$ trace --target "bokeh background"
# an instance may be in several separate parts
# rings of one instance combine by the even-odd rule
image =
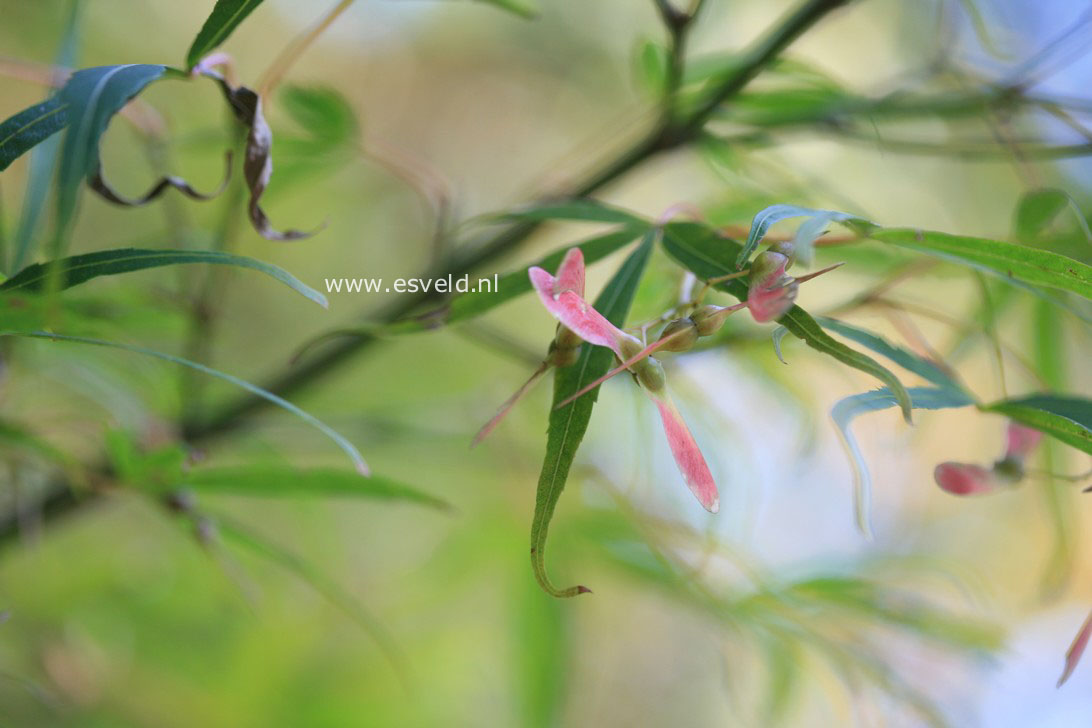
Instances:
[[[188,524],[128,487],[41,528],[28,508],[22,535],[0,551],[0,725],[22,726],[909,725],[1076,726],[1092,717],[1089,665],[1055,691],[1065,650],[1092,603],[1086,537],[1090,503],[1075,484],[1035,479],[997,497],[958,500],[936,489],[931,469],[943,459],[990,462],[1000,451],[1004,421],[971,411],[920,412],[912,429],[893,410],[865,416],[854,427],[875,477],[874,541],[853,529],[850,467],[827,413],[834,402],[874,383],[790,342],[778,363],[766,328],[738,321],[729,345],[668,360],[672,387],[722,487],[721,513],[709,517],[685,491],[647,400],[623,378],[605,386],[551,531],[547,561],[558,584],[588,583],[595,593],[559,603],[539,591],[528,564],[528,531],[543,448],[550,386],[541,384],[482,447],[468,450],[470,437],[532,370],[552,337],[553,323],[526,296],[468,326],[384,341],[293,399],[356,442],[374,468],[452,502],[453,512],[349,499],[200,496],[208,507],[279,543],[369,613],[328,598],[284,564],[229,545],[201,546]],[[232,251],[277,263],[314,286],[327,277],[415,276],[435,254],[438,199],[452,222],[465,221],[558,190],[648,128],[656,105],[641,72],[642,43],[663,40],[652,2],[548,0],[532,22],[473,1],[359,0],[291,70],[289,83],[339,91],[355,111],[360,143],[320,152],[283,95],[269,105],[277,171],[264,205],[278,227],[327,227],[311,240],[275,245],[249,231],[233,193],[206,204],[174,197],[131,211],[85,197],[72,248],[207,246],[228,218]],[[603,191],[602,198],[654,218],[677,202],[697,206],[713,221],[741,226],[768,203],[795,202],[851,210],[885,223],[1007,238],[1030,171],[1006,156],[974,164],[947,154],[907,155],[804,130],[760,149],[717,155],[683,151],[658,158]],[[916,74],[942,54],[968,75],[1002,76],[1080,20],[1084,3],[873,1],[836,13],[793,46],[789,54],[865,94],[939,82]],[[172,417],[234,395],[222,382],[196,384],[167,364],[55,344],[20,343],[8,362],[0,394],[3,412],[78,458],[94,460],[108,431],[123,431],[150,447],[170,441]],[[388,304],[385,294],[332,294],[329,312],[310,306],[262,277],[213,277],[219,315],[205,356],[220,369],[257,382],[284,367],[300,342]],[[178,64],[213,3],[85,0],[79,22],[79,66],[137,62]],[[207,272],[155,271],[96,281],[71,295],[97,311],[104,336],[178,353],[189,331],[176,299],[209,281]],[[166,125],[154,158],[203,188],[214,187],[230,137],[222,103],[213,84],[163,81],[141,96]],[[987,338],[911,315],[920,334],[984,397],[1039,388],[1020,360],[1032,357],[1038,303],[1012,293],[996,323],[1006,349],[1003,380]],[[18,72],[55,58],[70,6],[59,0],[0,0],[0,110],[6,116],[42,98],[43,88]],[[266,411],[240,432],[201,445],[206,462],[342,465],[337,449],[289,416]],[[229,40],[240,80],[251,82],[326,3],[268,0]],[[739,50],[789,7],[787,3],[710,0],[691,41],[694,55]],[[899,286],[898,299],[973,321],[983,293],[975,277],[942,267]],[[844,302],[903,259],[870,249],[840,271],[803,287],[800,304],[818,312]],[[141,191],[154,175],[145,139],[119,119],[103,143],[107,175],[122,191]],[[677,288],[682,271],[657,253],[631,318],[657,316]],[[595,232],[593,225],[552,224],[492,270],[506,271]],[[1061,328],[1071,392],[1092,392],[1088,329],[1067,318]],[[1033,183],[1062,186],[1086,209],[1089,166],[1079,160],[1030,164]],[[4,449],[3,488],[32,492],[54,475],[38,458]],[[1090,64],[1071,52],[1043,89],[1086,96]],[[3,225],[12,230],[24,193],[25,159],[0,176]],[[896,339],[907,332],[880,311],[861,310],[851,320]],[[1055,445],[1049,466],[1060,473],[1087,470],[1089,458]],[[403,656],[396,667],[362,623],[374,618]],[[953,131],[941,120],[907,123],[908,134],[944,139]],[[1059,248],[1088,260],[1077,226],[1063,222]],[[589,270],[589,290],[596,292],[622,259],[618,254]],[[1024,129],[1044,135],[1073,133],[1033,119]],[[846,259],[833,247],[821,262]]]

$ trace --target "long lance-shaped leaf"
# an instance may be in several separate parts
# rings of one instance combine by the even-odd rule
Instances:
[[[61,141],[55,134],[44,141],[32,152],[29,160],[26,185],[17,229],[15,235],[15,255],[9,270],[19,271],[31,257],[42,217],[48,200]],[[64,69],[74,68],[76,62],[79,44],[83,3],[79,0],[72,0],[69,17],[55,59],[54,83],[59,87]]]
[[[1076,548],[1077,521],[1078,513],[1071,486],[1052,476],[1042,485],[1041,494],[1051,521],[1049,530],[1053,544],[1041,581],[1044,594],[1056,594],[1063,588],[1074,573],[1073,567]],[[1067,378],[1066,339],[1063,319],[1047,302],[1039,301],[1036,306],[1030,341],[1034,362],[1039,375],[1052,391],[1065,391]],[[1058,442],[1046,440],[1039,449],[1041,466],[1048,474],[1056,472],[1060,463]]]
[[[68,107],[69,125],[63,145],[58,172],[57,213],[59,230],[66,229],[74,214],[79,190],[84,181],[99,171],[99,142],[112,117],[149,84],[162,77],[168,71],[164,65],[130,64],[90,68],[74,72],[56,98]]]
[[[671,223],[664,228],[663,244],[665,249],[676,261],[702,279],[709,280],[735,273],[735,263],[740,250],[739,244],[718,234],[715,230],[695,223]],[[804,341],[808,346],[849,366],[876,377],[894,393],[906,420],[910,421],[910,398],[905,388],[893,373],[868,355],[850,348],[828,335],[816,321],[800,306],[794,306],[777,321],[796,337]],[[747,301],[748,287],[738,279],[719,282],[716,287],[731,294],[740,301]]]
[[[820,210],[792,205],[778,204],[763,209],[754,216],[747,239],[738,254],[735,262],[736,268],[741,268],[754,252],[772,225],[782,220],[797,217],[817,218],[821,221],[803,230],[804,238],[811,236],[809,240],[803,241],[809,251],[810,245],[821,232],[816,230],[831,221],[844,221],[856,218],[846,213],[830,210]],[[807,263],[807,249],[804,258]]]
[[[578,448],[587,429],[598,393],[594,391],[560,409],[552,409],[549,418],[546,454],[537,489],[535,511],[531,531],[531,559],[535,577],[544,590],[556,597],[571,597],[590,590],[581,585],[558,590],[549,579],[545,564],[545,545],[549,526]],[[656,232],[649,231],[637,249],[633,251],[594,302],[595,309],[618,327],[624,322],[652,249]],[[604,347],[593,346],[585,343],[576,364],[556,369],[553,401],[554,406],[609,370],[614,353]]]
[[[932,231],[893,229],[872,229],[868,234],[873,239],[971,266],[1007,280],[1072,292],[1092,301],[1092,267],[1079,261],[1049,251],[996,240],[955,235]]]
[[[477,1],[497,7],[515,14],[524,18],[533,18],[538,14],[539,10],[538,3],[533,0],[479,0]]]
[[[41,331],[26,331],[0,330],[0,337],[20,337],[70,342],[120,350],[160,359],[196,370],[207,375],[226,381],[292,413],[317,429],[336,443],[352,460],[358,472],[365,476],[370,472],[363,458],[355,446],[339,433],[317,418],[288,401],[251,383],[234,376],[186,359],[143,347],[87,337],[66,335]]]
[[[1092,399],[1069,395],[1037,394],[1029,396],[1005,400],[980,407],[983,411],[999,413],[1030,427],[1041,431],[1087,453],[1092,454]]]
[[[38,144],[44,141],[67,125],[69,117],[67,104],[59,97],[55,96],[47,100],[26,109],[0,123],[0,171],[4,170],[17,158]]]
[[[197,491],[264,497],[345,497],[407,502],[424,505],[447,511],[452,507],[446,501],[393,479],[377,475],[362,478],[357,472],[328,468],[301,469],[279,465],[246,465],[225,467],[193,469],[182,478],[182,484]]]
[[[907,370],[919,375],[924,379],[941,388],[964,389],[950,373],[935,362],[919,356],[904,348],[892,344],[882,337],[864,329],[827,317],[817,317],[816,321],[825,328],[856,342],[885,357]]]
[[[557,220],[622,224],[631,227],[649,227],[651,223],[637,215],[626,210],[588,199],[567,200],[546,202],[502,213],[502,217],[538,221]]]
[[[186,60],[188,69],[193,69],[201,59],[220,46],[235,29],[249,14],[261,4],[262,0],[218,0],[189,49]]]
[[[849,396],[836,403],[831,412],[831,416],[839,430],[850,455],[854,470],[854,512],[857,526],[862,533],[870,537],[872,532],[870,520],[871,478],[867,464],[856,441],[849,428],[853,419],[862,414],[889,408],[898,404],[888,388]],[[974,404],[973,400],[959,390],[948,388],[909,388],[912,406],[918,409],[939,409],[963,407]]]
[[[56,276],[58,290],[72,287],[98,277],[179,264],[207,264],[226,265],[251,269],[263,273],[288,286],[305,297],[327,308],[328,302],[323,294],[303,283],[286,271],[274,265],[246,257],[215,251],[191,250],[157,250],[126,248],[94,252],[29,266],[0,285],[0,292],[17,291],[33,292],[44,289],[52,276]]]

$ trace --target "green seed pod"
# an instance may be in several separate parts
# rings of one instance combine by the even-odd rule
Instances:
[[[619,344],[622,354],[627,361],[638,354],[645,348],[641,341],[634,337],[627,334],[620,340]]]
[[[700,307],[691,314],[690,318],[695,325],[698,336],[702,337],[711,335],[717,332],[723,325],[727,317],[722,315],[716,315],[724,310],[723,307],[708,304]]]
[[[548,362],[554,366],[559,367],[570,366],[576,362],[579,356],[580,348],[583,342],[577,335],[566,327],[559,325],[555,338],[551,343],[548,354]]]
[[[788,260],[786,255],[768,250],[759,254],[754,260],[751,267],[749,280],[751,285],[769,285],[771,277],[781,270],[784,264],[787,268]]]
[[[796,261],[796,255],[795,248],[792,242],[788,241],[781,241],[771,244],[768,248],[768,252],[776,253],[785,256],[788,260],[786,266],[786,270],[792,267]]]
[[[557,367],[563,367],[570,366],[576,362],[579,356],[580,349],[579,346],[573,347],[561,346],[556,339],[551,343],[548,354],[547,360],[550,365]]]
[[[1022,480],[1025,474],[1023,464],[1021,458],[1011,457],[1001,459],[994,464],[993,469],[994,474],[1001,480],[1011,484],[1015,484]]]
[[[666,377],[662,365],[652,358],[646,358],[633,366],[632,369],[639,383],[647,390],[651,392],[662,392],[666,386]]]
[[[690,350],[698,340],[699,336],[698,329],[694,321],[690,318],[681,318],[670,322],[664,329],[661,335],[660,341],[672,337],[671,341],[662,346],[661,350],[677,352],[682,352]]]

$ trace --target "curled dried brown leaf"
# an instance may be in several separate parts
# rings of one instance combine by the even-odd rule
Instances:
[[[156,199],[167,189],[173,188],[192,199],[204,201],[210,200],[222,193],[230,181],[233,155],[230,150],[225,153],[225,176],[216,190],[210,193],[201,193],[194,189],[190,184],[180,177],[169,175],[162,177],[148,192],[137,198],[127,198],[116,192],[106,181],[102,175],[101,165],[88,179],[88,186],[107,201],[120,205],[133,207],[146,204]]]
[[[280,232],[274,228],[260,205],[260,199],[267,187],[273,170],[272,152],[273,134],[263,115],[261,97],[253,90],[243,85],[233,86],[217,72],[207,69],[200,72],[218,83],[235,116],[248,130],[243,170],[246,183],[250,192],[248,212],[252,224],[256,231],[267,239],[277,241],[289,241],[308,237],[319,230],[307,232],[291,229]]]

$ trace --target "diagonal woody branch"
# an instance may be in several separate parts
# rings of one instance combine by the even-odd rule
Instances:
[[[704,104],[684,118],[676,119],[666,107],[653,128],[634,144],[593,172],[560,198],[582,198],[602,189],[661,153],[682,147],[699,139],[704,125],[720,105],[728,101],[773,62],[786,47],[829,13],[853,0],[806,0],[780,21],[745,54],[745,60],[718,84]],[[518,248],[539,228],[540,222],[519,222],[503,230],[472,249],[456,252],[421,274],[422,278],[458,276],[485,265]],[[285,398],[319,381],[354,356],[370,348],[377,341],[374,337],[363,336],[341,341],[306,363],[273,377],[263,388]],[[230,402],[207,419],[187,419],[181,423],[182,436],[192,442],[208,440],[239,428],[247,417],[264,407],[265,399],[247,396]],[[97,501],[93,491],[83,497],[76,496],[67,482],[57,481],[42,495],[34,511],[39,520],[52,522]],[[411,313],[436,297],[428,294],[406,294],[370,318],[391,322]],[[13,542],[19,533],[21,517],[14,513],[0,514],[0,546]],[[678,42],[675,47],[680,63],[684,45]]]
[[[718,84],[698,109],[680,119],[673,119],[668,113],[639,141],[599,169],[594,171],[560,198],[581,198],[600,190],[661,153],[682,147],[698,139],[706,122],[719,107],[737,94],[776,59],[790,44],[829,13],[853,0],[807,0],[780,21],[745,54],[745,60]],[[314,383],[358,353],[372,346],[377,339],[363,335],[337,343],[305,364],[274,377],[263,385],[267,390],[282,396],[291,395]],[[424,278],[463,275],[516,249],[538,229],[540,222],[521,222],[506,229],[469,252],[456,253],[422,274]],[[206,420],[184,422],[183,434],[188,440],[199,441],[235,429],[244,418],[263,407],[264,401],[259,398],[246,396],[229,403]],[[436,297],[429,294],[414,294],[401,297],[377,313],[371,314],[371,319],[386,322],[398,320]]]

